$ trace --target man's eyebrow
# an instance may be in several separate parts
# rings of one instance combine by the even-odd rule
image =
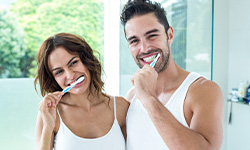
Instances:
[[[128,38],[127,41],[129,41],[135,38],[136,38],[136,36],[132,36]]]
[[[159,31],[158,29],[153,29],[151,30],[146,32],[144,35],[145,36],[152,33],[156,32],[160,32]]]
[[[71,58],[66,65],[68,66],[77,56],[75,56]],[[53,67],[52,72],[61,68],[59,67],[55,68],[54,69]]]
[[[155,32],[159,32],[159,30],[157,29],[153,29],[149,31],[148,31],[143,35],[146,36],[147,36],[147,35]],[[135,38],[136,38],[136,36],[132,36],[128,38],[127,41],[129,41]]]

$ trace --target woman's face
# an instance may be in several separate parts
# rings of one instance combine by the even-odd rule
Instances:
[[[79,77],[84,76],[84,80],[76,85],[76,86],[69,91],[69,93],[76,94],[82,94],[87,91],[90,84],[91,78],[90,73],[88,69],[81,61],[78,55],[79,54],[73,55],[69,53],[63,47],[59,47],[52,51],[52,52],[48,57],[48,66],[56,81],[63,90],[65,88],[77,80]]]

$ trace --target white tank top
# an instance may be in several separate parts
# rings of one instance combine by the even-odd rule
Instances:
[[[135,96],[132,101],[128,110],[127,117],[127,142],[126,146],[127,150],[170,150],[164,142],[157,130],[150,118],[146,110],[141,102]],[[165,106],[173,115],[180,123],[189,128],[184,116],[184,110],[183,112],[184,105],[184,101],[189,87],[194,81],[200,77],[201,77],[201,75],[194,73],[189,73],[189,74],[183,82],[173,94]]]
[[[58,112],[60,120],[60,126],[54,140],[54,150],[125,150],[125,140],[118,122],[116,116],[116,107],[115,96],[114,99],[114,119],[115,117],[113,124],[111,128],[107,134],[101,137],[91,139],[87,138],[83,138],[76,135],[64,124],[60,116],[59,111]]]

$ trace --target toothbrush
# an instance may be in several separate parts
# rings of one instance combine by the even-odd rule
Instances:
[[[149,65],[153,68],[155,66],[156,62],[160,56],[160,53],[158,53],[156,57],[152,63]]]
[[[64,89],[62,92],[65,93],[67,92],[77,84],[83,81],[84,79],[83,75],[82,77],[78,78],[74,83]]]

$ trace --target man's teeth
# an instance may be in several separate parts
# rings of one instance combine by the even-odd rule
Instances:
[[[158,55],[154,55],[149,57],[143,58],[143,61],[148,62],[149,62],[153,61],[156,57]]]

